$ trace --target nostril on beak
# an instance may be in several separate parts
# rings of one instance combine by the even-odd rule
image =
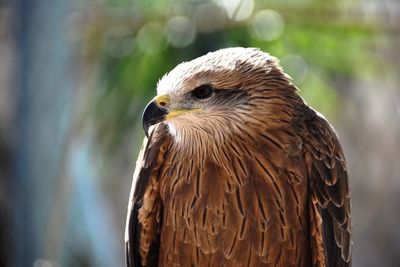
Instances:
[[[169,95],[159,95],[154,98],[155,102],[160,108],[164,108],[164,109],[168,106],[170,102],[170,98]]]

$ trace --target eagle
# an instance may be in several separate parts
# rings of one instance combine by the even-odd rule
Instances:
[[[142,122],[146,136],[136,164],[129,201],[125,234],[126,266],[323,266],[327,267],[350,266],[352,253],[350,192],[344,155],[335,130],[322,115],[307,105],[297,93],[298,89],[280,66],[276,58],[256,48],[225,48],[180,64],[160,79],[157,85],[157,95],[146,107],[143,113]]]

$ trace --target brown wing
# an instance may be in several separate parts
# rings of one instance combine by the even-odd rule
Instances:
[[[162,167],[163,159],[170,141],[167,131],[164,125],[159,125],[151,131],[149,139],[145,139],[136,164],[136,168],[133,177],[133,181],[129,200],[125,236],[125,244],[127,267],[149,266],[157,266],[159,242],[159,238],[161,223],[162,203],[159,196],[158,177],[158,170]]]
[[[335,132],[326,120],[321,116],[317,115],[307,122],[308,137],[305,141],[306,162],[309,174],[311,191],[310,204],[311,234],[313,262],[314,266],[351,266],[351,252],[352,244],[351,240],[350,191],[348,183],[345,160],[342,150]]]

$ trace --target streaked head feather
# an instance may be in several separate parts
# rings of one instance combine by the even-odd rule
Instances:
[[[290,95],[296,89],[291,83],[290,77],[283,72],[276,58],[255,48],[228,48],[212,52],[191,61],[181,63],[159,80],[157,88],[158,95],[168,95],[170,99],[170,108],[192,110],[166,121],[177,143],[191,150],[207,149],[218,144],[223,144],[230,136],[241,134],[245,131],[249,131],[254,126],[268,124],[268,118],[276,117],[276,109],[272,103],[281,101],[274,96],[283,94],[286,87]],[[190,92],[196,88],[207,83],[219,91],[223,95],[218,99],[196,101],[190,98]],[[227,93],[235,91],[236,95]],[[268,94],[275,97],[268,98]]]

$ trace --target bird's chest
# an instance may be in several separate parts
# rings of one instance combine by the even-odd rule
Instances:
[[[226,166],[211,161],[203,162],[198,162],[194,159],[174,159],[170,168],[160,175],[160,193],[163,204],[163,227],[161,231],[161,253],[160,263],[180,261],[182,267],[192,264],[198,266],[199,261],[209,261],[209,266],[233,263],[236,267],[240,261],[270,262],[279,263],[278,254],[284,255],[286,248],[298,242],[304,242],[304,234],[306,230],[304,218],[305,205],[304,196],[307,184],[303,182],[292,185],[280,177],[272,163],[264,159],[250,158],[233,158]],[[188,251],[183,257],[181,251]]]

